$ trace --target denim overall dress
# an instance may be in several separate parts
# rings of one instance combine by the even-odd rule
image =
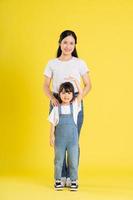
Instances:
[[[77,126],[74,121],[73,114],[73,106],[74,105],[70,104],[70,114],[62,114],[61,111],[61,106],[60,104],[58,108],[59,114],[59,122],[56,127],[55,132],[55,152],[54,167],[55,165],[54,173],[54,177],[57,181],[57,179],[61,179],[61,176],[64,158],[65,158],[66,152],[67,151],[69,167],[70,171],[70,179],[73,180],[77,180],[78,174],[78,131]]]

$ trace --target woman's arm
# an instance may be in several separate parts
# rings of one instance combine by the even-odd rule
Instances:
[[[50,101],[53,97],[52,92],[51,93],[50,88],[51,78],[50,78],[46,76],[45,75],[44,82],[44,88],[43,86],[44,90],[44,91],[47,97],[49,97]]]
[[[92,87],[91,83],[90,78],[87,73],[83,75],[82,78],[84,86],[82,94],[83,99],[86,95],[87,95]]]
[[[44,91],[45,93],[48,98],[50,99],[53,106],[57,106],[59,103],[57,99],[55,98],[50,90],[50,88],[51,78],[50,78],[46,76],[45,75],[44,83],[44,87],[43,85]]]
[[[55,133],[55,127],[51,122],[50,125],[51,123],[50,128],[50,146],[54,146],[55,138],[54,131]]]

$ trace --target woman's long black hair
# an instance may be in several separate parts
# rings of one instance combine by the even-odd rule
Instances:
[[[61,41],[66,37],[68,36],[72,36],[75,40],[75,44],[77,44],[77,37],[75,33],[73,31],[69,30],[66,30],[62,32],[59,39],[58,44],[59,42],[59,46],[57,50],[57,54],[56,57],[59,57],[62,53],[60,46]],[[72,56],[77,57],[78,57],[77,50],[76,49],[76,45],[72,53]]]

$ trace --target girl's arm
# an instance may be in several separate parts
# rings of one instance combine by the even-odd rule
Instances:
[[[70,80],[74,82],[77,88],[78,92],[78,94],[76,98],[77,98],[77,101],[79,105],[83,97],[83,92],[81,87],[78,81],[78,80],[71,76],[65,79],[69,81]]]
[[[44,83],[44,87],[43,85],[44,91],[47,97],[49,97],[49,99],[50,99],[53,106],[57,106],[59,103],[57,99],[55,98],[50,90],[50,88],[51,78],[50,78],[46,76],[45,75]]]
[[[53,123],[49,123],[51,124],[50,127],[50,146],[54,147],[52,146],[54,146],[55,138],[55,133],[54,135],[55,129],[55,125],[54,127]]]
[[[77,98],[77,101],[79,105],[83,97],[83,91],[77,79],[73,79],[74,82],[77,88],[78,92],[78,94],[76,98]]]

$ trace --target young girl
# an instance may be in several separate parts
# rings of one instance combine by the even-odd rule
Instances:
[[[76,33],[70,30],[64,30],[60,35],[59,40],[59,44],[57,52],[56,58],[50,59],[45,67],[44,72],[45,79],[44,80],[44,91],[50,100],[50,111],[52,110],[53,106],[57,106],[60,102],[58,98],[59,94],[59,87],[64,81],[65,83],[65,78],[71,76],[71,75],[76,78],[79,82],[79,84],[82,78],[83,84],[83,95],[82,93],[83,98],[87,95],[91,88],[91,83],[88,72],[89,72],[89,69],[85,61],[79,58],[78,57],[76,46],[77,44],[77,38]],[[69,186],[70,184],[70,178],[69,162],[68,164],[65,156],[62,171],[62,181],[64,185]],[[78,133],[78,137],[80,136],[80,132],[83,122],[83,116],[84,118],[83,109],[83,101],[81,101],[81,109],[79,113],[78,114],[77,123]],[[75,95],[77,95],[77,89],[74,82],[73,83],[74,88],[75,92]],[[51,89],[51,82],[52,84],[52,92]]]
[[[81,109],[82,89],[81,91],[80,85],[79,85],[77,80],[76,80],[71,77],[71,80],[73,80],[78,90],[78,94],[77,97],[74,97],[74,88],[72,83],[70,82],[66,82],[62,83],[59,89],[59,95],[61,102],[62,103],[58,106],[54,107],[53,108],[49,116],[49,121],[51,122],[50,141],[50,146],[54,146],[55,150],[54,171],[55,185],[55,189],[58,190],[62,190],[63,186],[61,182],[62,167],[66,152],[67,151],[71,182],[70,189],[72,191],[78,190],[78,186],[76,181],[78,177],[78,137],[77,120],[78,114]]]

